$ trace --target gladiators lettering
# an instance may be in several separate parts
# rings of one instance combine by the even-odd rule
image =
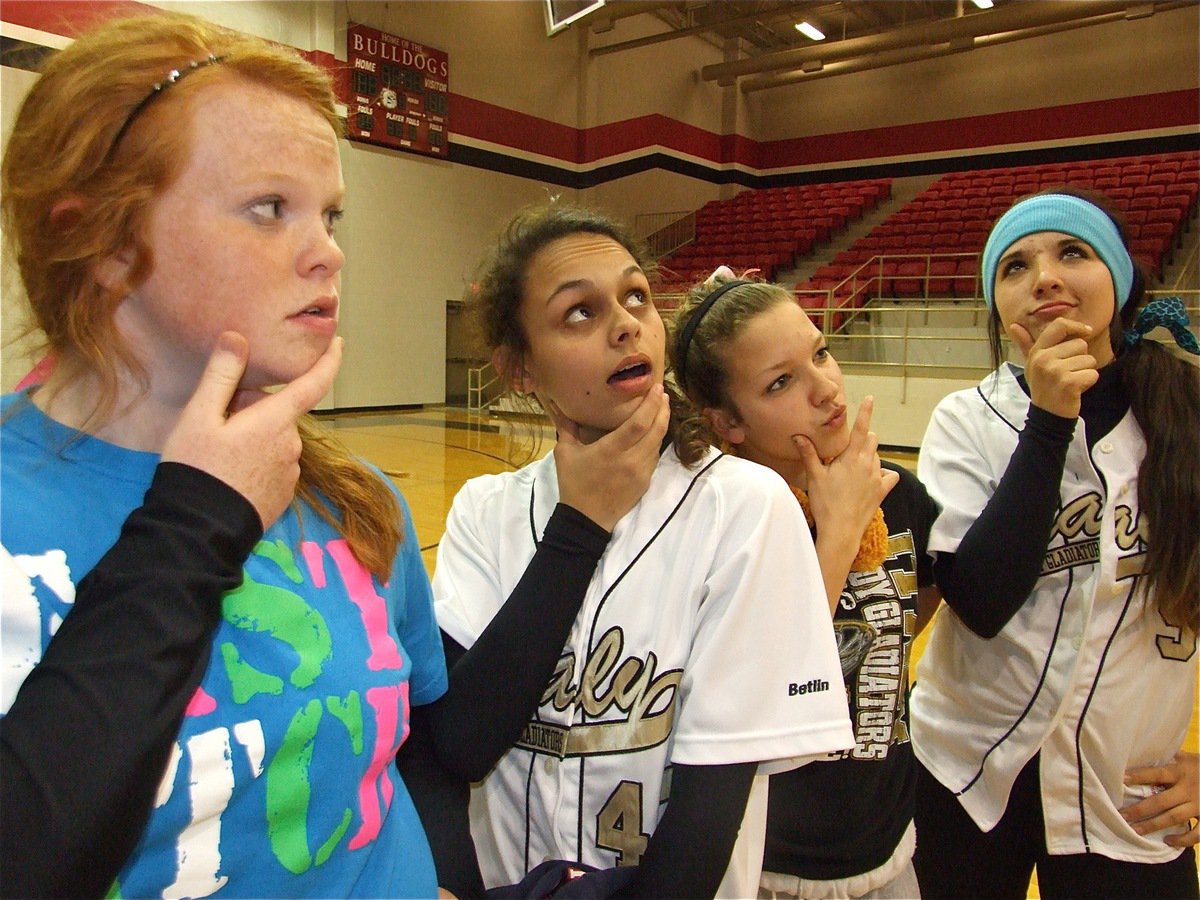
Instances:
[[[906,656],[902,630],[880,633],[856,674],[855,689],[858,709],[855,717],[856,745],[851,752],[852,757],[858,759],[880,759],[886,757],[897,720],[901,693],[907,687],[903,683]],[[902,624],[901,612],[898,602],[890,601],[877,607],[892,607],[888,618],[898,626]]]
[[[1102,525],[1103,499],[1097,492],[1090,492],[1065,504],[1056,518],[1050,540],[1051,546],[1044,556],[1041,571],[1042,576],[1079,565],[1089,565],[1098,562],[1100,555],[1099,539]],[[1117,546],[1122,550],[1127,551],[1144,545],[1148,536],[1142,517],[1136,516],[1128,505],[1121,504],[1114,507],[1114,536]]]
[[[631,656],[618,663],[623,655],[623,635],[617,626],[603,635],[584,664],[579,683],[575,684],[575,655],[569,652],[561,658],[541,700],[542,705],[549,703],[557,713],[577,709],[589,718],[600,718],[611,713],[614,708],[626,714],[622,719],[597,722],[578,722],[565,727],[539,722],[529,722],[517,746],[537,752],[549,752],[561,757],[643,749],[662,743],[671,732],[682,671],[677,669],[656,675],[657,656],[650,652],[645,660]],[[556,728],[565,733],[562,739],[551,733]]]
[[[1093,563],[1099,560],[1100,555],[1098,538],[1078,543],[1056,547],[1049,550],[1045,554],[1041,568],[1041,575],[1047,575],[1076,565]]]
[[[526,749],[544,751],[561,758],[565,757],[569,730],[563,727],[540,722],[529,722],[525,727],[519,745]]]
[[[855,732],[856,743],[852,749],[833,754],[829,758],[885,759],[893,744],[909,742],[909,735],[903,717],[908,686],[907,676],[909,647],[915,630],[915,613],[903,605],[917,595],[917,581],[911,532],[907,531],[889,536],[889,559],[880,570],[850,574],[840,602],[844,610],[856,610],[861,618],[839,617],[834,623]]]

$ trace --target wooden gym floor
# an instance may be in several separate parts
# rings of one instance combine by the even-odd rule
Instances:
[[[462,484],[471,477],[517,469],[522,457],[528,460],[536,438],[542,438],[538,457],[553,448],[553,431],[531,420],[472,415],[462,408],[429,407],[407,411],[374,414],[321,416],[351,451],[372,462],[392,478],[408,501],[427,570],[432,575],[435,565],[437,548],[452,501]],[[1198,713],[1194,711],[1185,747],[1195,753],[1198,745]],[[885,455],[895,462],[915,470],[916,460],[911,454]],[[926,632],[915,640],[911,663],[915,666],[922,652]],[[1038,897],[1036,881],[1030,887],[1029,897]]]

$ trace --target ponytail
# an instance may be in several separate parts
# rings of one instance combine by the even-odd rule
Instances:
[[[1144,570],[1147,594],[1154,597],[1159,611],[1166,622],[1200,634],[1200,507],[1200,470],[1194,463],[1200,456],[1200,374],[1196,366],[1174,356],[1165,346],[1154,340],[1143,340],[1121,350],[1116,361],[1122,385],[1148,446],[1138,473],[1138,503],[1149,529]]]

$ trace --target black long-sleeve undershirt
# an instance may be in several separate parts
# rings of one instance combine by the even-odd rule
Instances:
[[[710,898],[714,896],[728,865],[744,815],[757,764],[750,762],[728,765],[698,766],[672,766],[672,785],[666,809],[650,839],[635,879],[614,896],[625,898]]]
[[[995,637],[1028,599],[1036,583],[1060,501],[1060,489],[1068,449],[1078,420],[1061,417],[1032,405],[1007,468],[981,514],[964,535],[955,553],[938,553],[934,566],[935,578],[948,605],[972,631],[984,638]],[[1119,422],[1129,408],[1117,364],[1102,368],[1099,382],[1082,395],[1080,420],[1084,421],[1089,448]]]
[[[623,898],[712,897],[721,881],[737,838],[758,763],[709,766],[674,765],[667,807],[651,838],[635,878],[616,895]],[[469,784],[441,767],[433,747],[427,706],[412,709],[411,731],[398,756],[399,769],[422,819],[435,858],[439,884],[460,898],[483,898],[485,891],[469,826]],[[452,669],[466,651],[444,634],[448,668]]]
[[[73,607],[20,689],[0,727],[0,893],[6,897],[100,897],[106,893],[142,833],[187,704],[206,671],[213,633],[220,619],[222,594],[242,583],[242,564],[263,533],[259,517],[250,502],[216,478],[179,463],[160,463],[142,506],[129,515],[115,544],[79,584]]]
[[[479,897],[483,885],[469,830],[467,781],[480,781],[513,745],[535,710],[553,673],[593,575],[611,535],[575,509],[560,503],[552,514],[532,560],[512,593],[469,651],[443,634],[451,687],[442,699],[413,713],[412,733],[398,755],[398,766],[422,818],[435,857],[440,885],[463,897]],[[620,897],[711,897],[719,885],[738,834],[757,764],[752,762],[732,766],[674,766],[667,808],[651,838],[635,879],[621,892]]]
[[[397,765],[421,817],[434,855],[440,885],[462,898],[483,896],[483,883],[468,825],[469,783],[482,780],[515,743],[532,715],[561,655],[597,565],[612,535],[575,509],[560,502],[552,513],[533,557],[513,591],[468,652],[443,632],[450,687],[440,700],[412,712],[410,735],[397,756]]]
[[[519,737],[534,712],[559,659],[594,572],[611,535],[572,507],[559,503],[553,511],[535,553],[518,584],[468,652],[452,663],[448,660],[449,684],[448,692],[428,709],[437,754],[451,772],[470,781],[480,781]]]
[[[469,821],[470,782],[452,773],[440,763],[434,744],[428,706],[412,707],[410,714],[410,731],[397,756],[397,767],[418,812],[434,857],[439,885],[461,900],[472,900],[484,897],[485,892]],[[443,634],[450,666],[451,645],[462,649]]]

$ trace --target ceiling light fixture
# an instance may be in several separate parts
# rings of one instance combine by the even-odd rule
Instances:
[[[972,0],[975,6],[981,9],[988,9],[993,8],[994,4],[993,0]]]
[[[807,37],[815,41],[820,41],[825,39],[825,34],[808,22],[807,21],[795,24],[795,28]]]

